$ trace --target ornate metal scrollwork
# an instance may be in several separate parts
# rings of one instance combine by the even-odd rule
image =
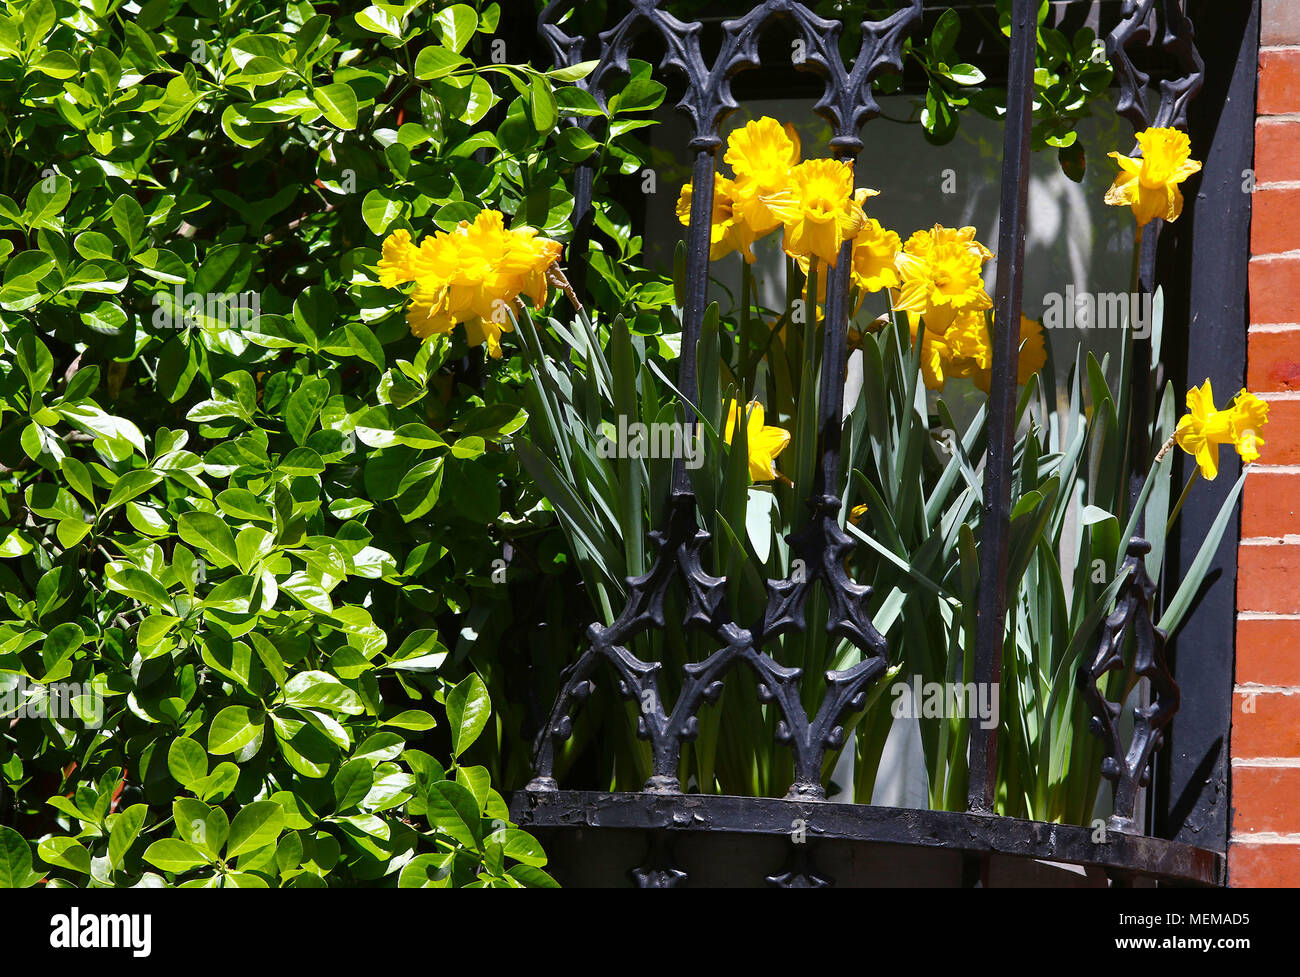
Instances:
[[[688,879],[687,873],[679,868],[674,859],[672,848],[672,839],[663,831],[653,831],[648,833],[648,850],[643,864],[630,870],[629,875],[634,887],[643,889],[682,888],[686,886]]]
[[[839,501],[833,494],[838,478],[844,380],[850,245],[846,243],[829,278],[819,420],[819,468],[811,499],[812,521],[788,541],[808,569],[803,579],[768,581],[769,601],[763,620],[747,630],[734,622],[725,605],[726,580],[706,573],[700,558],[710,536],[700,528],[695,494],[680,459],[675,463],[666,530],[652,533],[655,553],[650,572],[628,580],[627,604],[613,625],[588,628],[589,647],[562,675],[562,688],[535,745],[533,790],[554,790],[554,743],[572,734],[572,711],[593,691],[592,675],[602,661],[614,667],[620,694],[640,702],[637,734],[650,742],[654,771],[644,790],[662,793],[680,793],[677,771],[683,743],[696,735],[698,709],[720,695],[725,674],[741,660],[757,673],[760,696],[780,709],[777,737],[794,750],[795,776],[789,796],[822,799],[821,768],[826,751],[843,745],[845,734],[838,721],[849,710],[862,707],[869,685],[886,668],[886,640],[872,627],[866,604],[871,590],[850,580],[842,562],[854,544],[838,524]],[[678,386],[689,399],[687,417],[694,411],[697,344],[706,301],[714,168],[721,121],[738,106],[729,87],[735,73],[758,65],[758,36],[772,22],[785,21],[804,42],[806,56],[796,67],[818,73],[826,83],[815,109],[833,125],[832,150],[851,159],[862,148],[858,128],[879,113],[870,82],[882,72],[901,69],[903,36],[920,21],[922,0],[909,0],[888,18],[863,23],[860,51],[847,68],[839,52],[840,22],[820,18],[795,0],[765,0],[740,18],[722,23],[722,45],[710,65],[702,55],[699,23],[684,23],[662,10],[657,0],[633,0],[631,10],[614,26],[600,34],[600,57],[584,84],[599,102],[606,75],[627,71],[631,45],[642,31],[657,30],[666,48],[660,67],[680,70],[688,84],[679,107],[694,120],[694,191],[687,240],[686,298]],[[854,643],[864,659],[846,670],[826,672],[827,693],[811,719],[800,698],[801,670],[783,666],[760,649],[773,638],[805,628],[805,605],[813,585],[821,586],[829,606],[828,633]],[[662,701],[657,679],[661,664],[641,661],[626,646],[637,633],[666,627],[664,600],[674,583],[685,589],[686,607],[681,626],[703,629],[719,646],[708,658],[685,666],[680,694],[670,707]],[[565,34],[557,22],[572,3],[556,1],[539,16],[539,28],[561,65],[575,64],[581,58],[586,39]],[[582,212],[589,205],[589,181],[580,176],[575,210]]]
[[[1116,112],[1131,122],[1136,131],[1153,125],[1186,128],[1188,103],[1198,94],[1204,84],[1204,63],[1196,48],[1193,24],[1183,10],[1183,0],[1125,0],[1122,20],[1107,38],[1107,49],[1120,89]],[[1158,33],[1160,48],[1176,58],[1183,72],[1181,76],[1160,80],[1160,103],[1153,121],[1147,105],[1150,76],[1139,69],[1131,59],[1129,49],[1135,47],[1155,48]]]
[[[816,889],[834,887],[834,879],[819,874],[814,870],[807,843],[793,846],[784,872],[767,876],[764,881],[771,888],[809,888]]]
[[[1106,619],[1101,639],[1093,658],[1078,672],[1078,683],[1092,716],[1090,729],[1105,742],[1102,774],[1115,785],[1114,811],[1108,823],[1112,830],[1136,834],[1135,813],[1140,789],[1149,785],[1152,758],[1164,743],[1164,729],[1178,709],[1181,694],[1165,659],[1166,635],[1152,621],[1151,603],[1156,587],[1146,570],[1145,557],[1152,545],[1144,539],[1131,539],[1123,567],[1128,575],[1119,592],[1115,611]],[[1150,704],[1135,707],[1133,735],[1126,749],[1119,721],[1124,703],[1107,700],[1100,687],[1107,672],[1125,669],[1124,648],[1131,635],[1134,647],[1132,674],[1150,681]]]

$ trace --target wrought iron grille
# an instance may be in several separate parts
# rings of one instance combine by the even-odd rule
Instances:
[[[799,579],[768,579],[766,610],[757,622],[737,622],[727,608],[725,578],[712,575],[703,563],[709,536],[701,527],[697,500],[682,458],[675,460],[665,523],[651,535],[655,552],[649,573],[629,579],[626,605],[611,626],[590,625],[586,650],[562,674],[561,690],[536,741],[529,802],[541,806],[558,788],[554,773],[555,744],[572,735],[574,711],[595,691],[594,674],[603,663],[613,667],[619,694],[644,704],[636,733],[650,743],[654,770],[644,794],[667,799],[682,793],[677,773],[683,745],[698,733],[698,710],[717,699],[732,668],[749,667],[757,678],[759,697],[780,711],[775,736],[793,751],[795,775],[786,800],[823,801],[822,767],[826,752],[844,745],[843,715],[860,706],[887,664],[887,642],[872,624],[867,605],[871,590],[850,578],[843,559],[855,544],[838,524],[851,242],[845,242],[829,275],[825,305],[815,485],[807,501],[813,518],[787,541],[808,570]],[[819,75],[825,87],[814,109],[833,127],[832,153],[851,163],[862,149],[861,128],[879,113],[871,83],[883,73],[902,70],[902,42],[922,21],[922,0],[905,0],[887,18],[862,22],[860,49],[847,64],[840,54],[841,23],[822,18],[796,0],[765,0],[737,19],[724,22],[717,54],[708,59],[701,44],[702,23],[678,21],[655,0],[632,0],[630,12],[599,36],[599,61],[584,84],[600,103],[605,78],[627,70],[632,45],[644,32],[656,33],[666,50],[659,67],[680,73],[687,89],[678,107],[693,120],[693,192],[686,238],[685,299],[678,381],[688,421],[694,417],[698,370],[697,349],[707,301],[713,178],[722,122],[738,105],[730,87],[736,73],[759,66],[759,35],[778,20],[804,42],[808,56],[796,67]],[[984,484],[974,681],[999,684],[1005,623],[1014,422],[1036,40],[1037,0],[1013,0],[993,326],[993,360]],[[1136,834],[1135,808],[1180,697],[1151,614],[1154,587],[1144,565],[1150,546],[1138,535],[1128,544],[1128,575],[1096,650],[1076,676],[1106,751],[1102,773],[1115,785],[1114,831]],[[1187,107],[1202,85],[1203,68],[1182,0],[1124,0],[1122,21],[1106,40],[1119,87],[1118,110],[1138,129],[1151,125],[1186,125]],[[803,706],[800,669],[783,666],[764,650],[778,636],[807,629],[806,602],[819,586],[829,607],[826,631],[857,646],[862,660],[848,669],[825,673],[826,693],[814,711]],[[667,627],[702,628],[719,646],[710,656],[685,666],[680,693],[670,705],[659,694],[660,663],[637,658],[627,646],[639,632]],[[969,811],[975,816],[993,814],[998,732],[973,724],[970,735]],[[1150,682],[1149,700],[1137,708],[1133,732],[1127,743],[1118,720],[1123,704],[1106,700],[1102,690],[1105,673],[1127,667]],[[572,0],[556,0],[539,16],[539,28],[560,66],[582,61],[589,39],[567,35],[559,25]],[[1159,81],[1157,111],[1150,113],[1151,80],[1132,60],[1141,48],[1162,49],[1181,65],[1181,75]],[[681,881],[657,841],[650,864],[636,877],[640,885],[672,885]],[[1160,221],[1147,226],[1140,249],[1140,288],[1152,292]],[[575,186],[575,223],[580,229],[591,206],[592,171],[580,167]],[[674,586],[685,595],[682,619],[668,621],[665,598]],[[797,866],[772,884],[815,884],[816,876]],[[1134,421],[1139,444],[1150,440],[1142,421]]]

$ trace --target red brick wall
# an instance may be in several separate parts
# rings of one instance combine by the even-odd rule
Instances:
[[[1245,486],[1239,561],[1235,694],[1232,735],[1232,822],[1228,881],[1235,886],[1300,886],[1300,0],[1263,0],[1255,159],[1250,287],[1251,324],[1248,342],[1248,387],[1271,405],[1261,462],[1252,467]]]

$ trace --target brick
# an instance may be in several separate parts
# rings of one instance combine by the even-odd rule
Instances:
[[[1280,613],[1300,613],[1300,545],[1292,544],[1239,545],[1238,561],[1237,607],[1243,611],[1266,611]]]
[[[1293,113],[1300,110],[1300,48],[1277,50],[1261,50],[1259,60],[1259,78],[1257,114],[1262,116]]]
[[[1262,692],[1251,693],[1238,691],[1234,695],[1231,734],[1233,757],[1252,759],[1260,758],[1300,757],[1300,693]]]
[[[1261,45],[1283,45],[1300,43],[1300,6],[1293,0],[1262,0],[1261,21]]]
[[[1251,331],[1248,340],[1248,352],[1247,387],[1256,394],[1275,392],[1300,391],[1300,329],[1273,331]],[[1273,408],[1270,403],[1270,425]]]
[[[1253,195],[1251,225],[1251,252],[1256,255],[1276,254],[1300,249],[1300,187],[1261,188]]]
[[[1254,166],[1256,183],[1266,183],[1300,181],[1300,121],[1261,118],[1257,120],[1255,134],[1256,141]]]
[[[1246,844],[1235,842],[1230,847],[1228,862],[1228,883],[1231,887],[1254,888],[1291,888],[1300,885],[1300,844]]]
[[[1276,767],[1268,766],[1252,767],[1234,766],[1232,772],[1232,803],[1233,811],[1232,830],[1234,835],[1250,832],[1295,833],[1300,834],[1300,767]]]
[[[1300,534],[1300,473],[1279,473],[1256,467],[1249,472],[1244,492],[1241,534],[1243,538],[1268,537],[1280,537],[1290,534]],[[1272,430],[1271,422],[1264,431],[1269,435],[1262,450],[1267,450],[1275,442],[1281,442],[1280,432]]]
[[[1291,255],[1283,257],[1265,256],[1252,258],[1250,263],[1249,284],[1251,319],[1252,324],[1279,324],[1300,322],[1300,256]]]
[[[1237,682],[1273,686],[1300,686],[1300,619],[1270,619],[1246,618],[1237,620],[1236,635],[1236,660],[1235,673]],[[1297,809],[1300,816],[1300,804]]]
[[[1261,457],[1259,464],[1264,466],[1277,465],[1300,465],[1300,400],[1284,400],[1270,399],[1268,403],[1268,420],[1258,433],[1264,442],[1260,447]],[[1300,354],[1300,345],[1295,349]]]

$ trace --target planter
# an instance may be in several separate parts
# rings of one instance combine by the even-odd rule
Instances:
[[[552,861],[547,869],[564,885],[576,887],[954,887],[979,884],[989,887],[1082,887],[1174,885],[1213,886],[1223,882],[1224,859],[1220,853],[1152,837],[1107,832],[1104,842],[1093,842],[1093,828],[960,813],[768,798],[537,790],[516,792],[511,801],[511,818],[541,839]]]

